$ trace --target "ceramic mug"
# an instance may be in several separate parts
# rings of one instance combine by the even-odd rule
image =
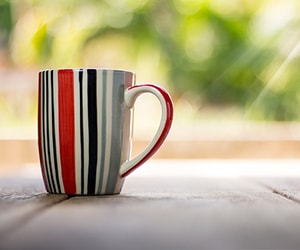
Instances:
[[[173,118],[173,106],[170,96],[162,87],[151,84],[135,85],[135,73],[127,71],[108,69],[59,69],[57,70],[44,70],[39,72],[38,109],[38,144],[41,170],[46,190],[50,193],[74,195],[94,195],[119,194],[126,176],[150,158],[160,147],[166,138],[171,126]],[[136,98],[142,93],[151,93],[159,99],[162,110],[160,125],[153,139],[143,152],[134,158],[130,160],[131,147],[133,108]]]

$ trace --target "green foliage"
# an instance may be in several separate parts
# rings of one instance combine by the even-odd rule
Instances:
[[[7,0],[0,0],[0,46],[6,47],[5,46],[7,45],[9,37],[9,35],[12,29],[13,23],[12,25],[12,20],[10,2]]]
[[[134,0],[83,0],[37,0],[27,1],[22,13],[17,16],[16,25],[12,30],[8,0],[0,3],[1,31],[10,31],[12,57],[16,65],[37,65],[51,67],[98,66],[127,66],[134,70],[143,64],[144,71],[156,72],[166,79],[175,99],[184,97],[197,104],[196,110],[206,106],[237,106],[244,110],[248,119],[287,120],[300,120],[300,114],[297,108],[300,101],[300,78],[298,49],[294,51],[297,46],[299,38],[299,20],[298,16],[299,4],[296,0],[285,1],[207,0],[170,0],[166,1]],[[16,9],[21,1],[13,1],[13,5]],[[155,62],[158,68],[154,69]]]

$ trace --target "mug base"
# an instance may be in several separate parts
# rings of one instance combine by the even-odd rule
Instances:
[[[121,193],[119,192],[109,193],[93,194],[81,194],[81,193],[79,194],[75,193],[75,194],[59,193],[48,192],[48,194],[55,195],[67,195],[69,197],[76,197],[83,196],[88,197],[88,196],[92,197],[99,196],[104,196],[117,195]]]

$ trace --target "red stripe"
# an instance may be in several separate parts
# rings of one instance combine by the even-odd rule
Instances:
[[[61,164],[63,184],[64,184],[65,193],[72,194],[76,194],[75,171],[75,139],[74,116],[74,95],[73,70],[58,70],[58,95],[59,117],[59,131],[60,153]]]
[[[42,127],[42,123],[41,118],[42,120],[41,114],[42,110],[41,103],[42,93],[41,84],[42,72],[39,72],[38,85],[38,141],[39,157],[41,166],[41,170],[44,183],[47,192],[49,192],[49,188],[47,180],[45,174],[45,169],[43,157],[42,140],[42,132],[41,134]]]

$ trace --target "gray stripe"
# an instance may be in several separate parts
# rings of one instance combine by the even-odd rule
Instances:
[[[113,114],[112,110],[113,90],[113,71],[107,71],[107,78],[106,83],[107,81],[106,90],[106,132],[105,153],[104,169],[103,174],[103,181],[102,186],[101,193],[106,193],[106,188],[108,180],[110,163],[111,148],[112,130],[112,118]]]
[[[88,106],[87,101],[88,103],[87,97],[88,99],[87,92],[87,71],[83,69],[82,93],[82,117],[83,121],[82,125],[83,133],[83,141],[84,149],[82,153],[84,158],[83,161],[83,167],[84,173],[82,173],[84,180],[84,184],[82,192],[82,194],[87,194],[88,175],[89,155],[89,147],[88,136],[89,132],[88,123]]]
[[[102,185],[103,181],[103,177],[105,164],[105,160],[106,142],[106,111],[107,105],[106,107],[107,89],[107,72],[108,71],[104,70],[102,76],[102,101],[101,99],[102,103],[101,115],[102,119],[101,128],[102,128],[101,135],[102,140],[98,143],[101,143],[101,151],[100,160],[101,158],[100,165],[99,186],[97,192],[97,193],[101,193]]]
[[[110,161],[109,172],[106,190],[106,193],[110,194],[114,193],[116,183],[119,176],[119,172],[121,152],[123,133],[123,127],[124,111],[122,106],[124,97],[124,90],[125,74],[122,72],[115,71],[113,75],[113,80],[112,85],[113,83],[112,104],[112,127],[111,140]]]

